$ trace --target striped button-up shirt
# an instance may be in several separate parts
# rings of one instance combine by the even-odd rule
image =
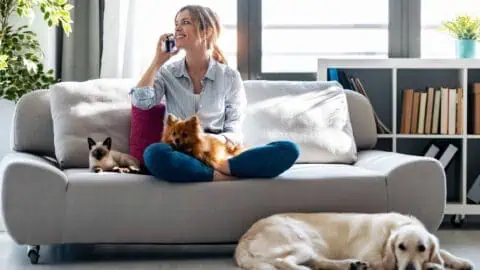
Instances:
[[[182,119],[186,119],[196,114],[199,118],[203,129],[207,132],[222,135],[229,140],[235,143],[243,143],[243,137],[241,129],[244,117],[244,111],[247,101],[244,86],[239,72],[224,64],[222,64],[210,57],[209,65],[206,74],[201,80],[202,90],[200,94],[195,94],[192,81],[186,69],[185,62],[185,58],[168,64],[161,67],[157,73],[155,78],[153,87],[135,87],[130,92],[132,105],[143,110],[147,110],[153,107],[165,98],[166,111]]]

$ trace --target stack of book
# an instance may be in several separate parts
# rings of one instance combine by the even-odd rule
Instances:
[[[463,92],[462,88],[453,89],[444,87],[437,89],[431,87],[426,90],[421,90],[407,89],[403,90],[401,121],[400,133],[407,134],[442,134],[449,135],[462,134],[463,122]]]

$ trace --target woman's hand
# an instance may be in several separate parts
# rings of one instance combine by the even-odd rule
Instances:
[[[167,37],[172,35],[174,34],[168,33],[161,35],[157,43],[156,50],[155,58],[154,59],[154,63],[157,68],[159,68],[167,61],[173,56],[177,54],[179,50],[175,50],[171,52],[167,52],[162,50],[163,45],[167,39]]]

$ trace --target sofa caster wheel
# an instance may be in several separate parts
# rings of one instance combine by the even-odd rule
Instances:
[[[456,228],[459,228],[463,226],[465,221],[465,215],[454,215],[456,216],[452,216],[451,220],[451,224]]]
[[[27,256],[29,257],[31,264],[38,264],[39,256],[40,246],[29,246],[27,252]]]

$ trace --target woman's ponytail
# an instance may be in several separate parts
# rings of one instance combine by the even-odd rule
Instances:
[[[213,50],[212,55],[215,60],[220,63],[224,64],[228,64],[226,58],[221,50],[218,46],[217,44],[213,44]]]

